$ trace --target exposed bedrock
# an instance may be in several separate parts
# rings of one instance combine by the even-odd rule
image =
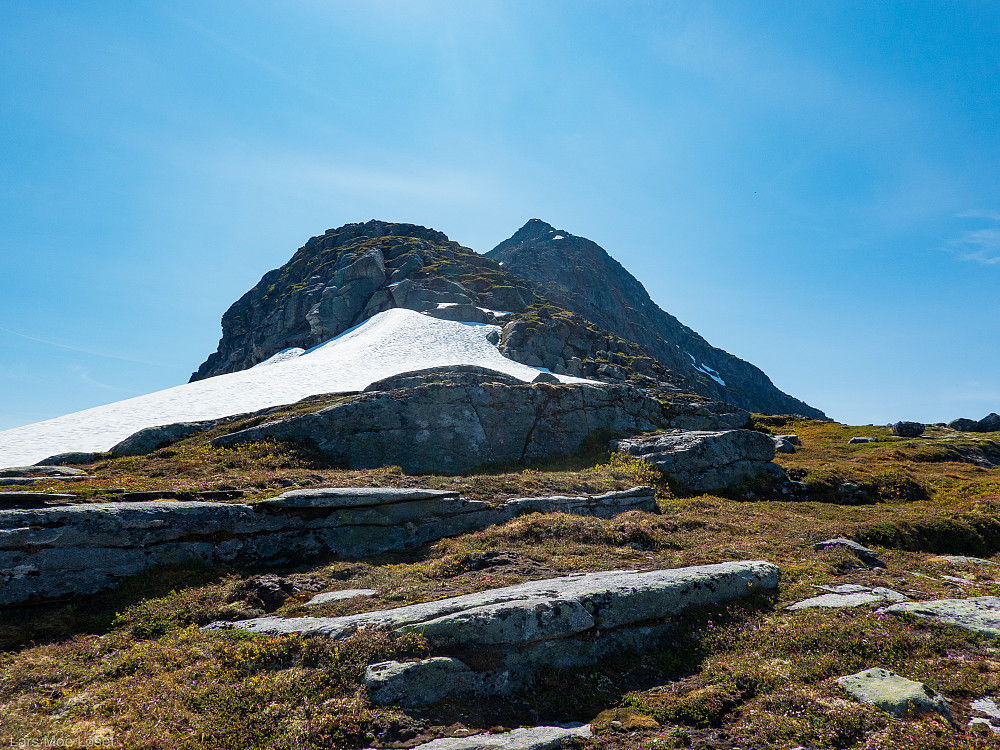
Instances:
[[[338,488],[298,490],[255,504],[165,501],[85,504],[27,509],[0,510],[0,605],[91,593],[112,587],[119,581],[157,564],[179,563],[190,560],[229,564],[293,564],[317,555],[358,557],[394,549],[411,549],[447,536],[453,536],[507,521],[523,512],[550,511],[606,517],[630,510],[654,511],[654,489],[642,487],[595,496],[520,498],[496,506],[459,496],[457,492],[418,489]]]
[[[512,384],[509,379],[474,373],[457,373],[437,379],[431,377],[414,385],[404,379],[405,386],[367,393],[309,414],[289,418],[215,438],[211,443],[222,446],[267,439],[310,441],[335,462],[355,470],[397,464],[407,473],[437,472],[460,473],[486,465],[577,453],[586,438],[598,432],[634,433],[658,428],[668,424],[669,412],[663,404],[637,388],[623,385],[567,384]]]
[[[715,431],[674,431],[612,441],[613,448],[646,461],[672,477],[680,486],[689,491],[710,491],[728,488],[743,482],[762,478],[785,479],[784,469],[772,462],[775,455],[775,444],[771,436],[758,432],[740,429]]]
[[[215,623],[208,628],[236,628],[259,633],[288,633],[343,638],[363,628],[388,628],[398,633],[419,633],[429,642],[434,657],[418,662],[384,662],[369,666],[364,680],[375,702],[409,705],[423,705],[470,693],[485,695],[510,693],[530,685],[539,669],[585,666],[620,650],[645,648],[672,628],[669,618],[691,607],[728,601],[778,587],[779,568],[764,561],[740,561],[668,570],[582,573],[391,609],[332,618],[296,618],[264,617],[230,623]]]

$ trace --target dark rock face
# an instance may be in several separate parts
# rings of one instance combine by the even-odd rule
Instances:
[[[975,420],[964,418],[959,418],[947,423],[947,427],[957,431],[970,432],[977,431],[979,423]]]
[[[408,473],[434,472],[459,473],[485,465],[576,453],[586,438],[599,431],[635,433],[667,425],[669,413],[662,403],[631,386],[593,385],[512,384],[489,374],[464,372],[418,382],[403,376],[389,380],[380,391],[367,393],[309,414],[297,416],[215,438],[211,443],[225,446],[267,438],[311,441],[334,461],[353,469],[398,465]],[[405,387],[394,388],[394,380]]]
[[[398,306],[447,318],[453,305],[465,313],[475,310],[476,319],[486,323],[487,313],[478,309],[520,312],[535,299],[529,286],[484,257],[449,240],[445,234],[416,225],[373,221],[349,224],[309,240],[284,266],[266,273],[257,285],[232,305],[222,318],[223,335],[218,349],[192,376],[192,381],[252,367],[285,348],[311,348],[378,313]]]
[[[701,336],[655,305],[641,283],[596,243],[555,228],[534,218],[510,238],[489,252],[486,256],[503,263],[504,269],[532,283],[537,293],[624,339],[638,344],[664,367],[680,375],[694,392],[758,412],[796,414],[817,418],[826,417],[822,412],[778,390],[764,373],[752,365],[708,344]]]
[[[907,421],[901,421],[892,425],[892,433],[897,436],[904,437],[917,437],[921,435],[925,432],[925,424]]]
[[[1000,414],[992,413],[977,422],[977,431],[982,432],[991,432],[1000,431]]]

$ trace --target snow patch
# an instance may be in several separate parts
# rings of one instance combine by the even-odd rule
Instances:
[[[551,236],[551,240],[557,240],[564,239],[566,238],[562,235],[561,235],[558,234],[552,237]]]
[[[699,371],[709,376],[713,380],[724,387],[726,384],[717,371],[706,365],[699,365],[696,358],[689,352],[683,352],[690,357],[695,368]]]
[[[255,367],[262,367],[293,359],[303,354],[307,351],[297,347],[293,347],[281,351],[254,366]]]
[[[142,428],[184,421],[207,420],[291,403],[315,394],[361,390],[374,381],[412,370],[451,365],[475,365],[503,372],[529,383],[543,370],[505,359],[487,338],[493,332],[500,332],[499,326],[439,320],[407,309],[395,308],[378,314],[330,340],[298,355],[249,368],[17,428],[0,431],[0,467],[30,464],[57,453],[105,451]],[[563,375],[555,376],[562,382],[594,382]]]

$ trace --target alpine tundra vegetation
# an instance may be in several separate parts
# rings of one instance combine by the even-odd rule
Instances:
[[[214,748],[725,748],[1000,748],[1000,436],[994,416],[939,425],[849,426],[775,387],[760,369],[717,348],[653,303],[641,284],[597,244],[534,219],[484,256],[429,228],[381,221],[349,224],[312,238],[230,307],[222,319],[222,340],[185,385],[0,434],[0,733],[14,742],[61,738],[66,746]]]

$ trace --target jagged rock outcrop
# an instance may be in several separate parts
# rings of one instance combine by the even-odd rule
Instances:
[[[492,261],[452,241],[441,232],[411,224],[371,221],[344,225],[309,240],[285,265],[269,272],[222,316],[223,335],[218,349],[192,376],[191,381],[248,368],[286,349],[296,347],[306,349],[324,342],[378,313],[397,306],[447,317],[460,311],[440,312],[457,305],[463,312],[475,307],[477,319],[485,322],[487,311],[520,312],[536,299],[528,284],[509,274]]]
[[[253,505],[230,503],[157,501],[100,503],[0,510],[0,605],[86,594],[110,588],[123,578],[157,565],[195,560],[209,563],[292,564],[323,553],[354,558],[395,549],[412,549],[435,540],[502,523],[524,513],[539,511],[608,517],[631,510],[655,511],[654,490],[648,486],[594,496],[519,498],[495,506],[459,496],[456,491],[379,488],[325,488],[291,491]]]
[[[664,367],[681,375],[694,392],[757,412],[797,414],[824,419],[822,412],[778,390],[762,371],[750,364],[708,344],[701,336],[658,307],[651,299],[642,284],[596,243],[533,219],[486,255],[502,263],[504,269],[532,283],[538,294],[628,341],[635,342]]]
[[[771,435],[749,430],[722,430],[718,431],[675,431],[615,440],[611,444],[614,449],[637,457],[655,466],[676,481],[684,490],[702,492],[730,488],[743,482],[763,478],[782,480],[786,479],[784,470],[772,462],[775,456],[775,445]]]
[[[218,622],[208,628],[237,628],[258,633],[287,633],[342,638],[362,628],[390,628],[399,633],[419,633],[429,642],[433,657],[417,662],[384,662],[368,666],[364,682],[375,702],[423,705],[470,693],[486,695],[511,693],[528,686],[540,669],[584,666],[625,648],[647,648],[673,626],[664,620],[691,607],[728,601],[777,588],[779,568],[765,561],[742,561],[667,570],[643,571],[607,571],[577,574],[396,608],[340,617],[264,617],[230,623]]]
[[[621,385],[511,383],[510,377],[466,371],[433,377],[407,376],[393,377],[379,386],[382,390],[362,394],[312,413],[291,417],[218,437],[211,444],[225,446],[267,439],[310,441],[333,461],[355,470],[397,464],[407,473],[435,472],[458,473],[489,464],[523,461],[578,452],[585,439],[600,432],[631,434],[664,426],[670,417],[663,404],[639,389]]]

